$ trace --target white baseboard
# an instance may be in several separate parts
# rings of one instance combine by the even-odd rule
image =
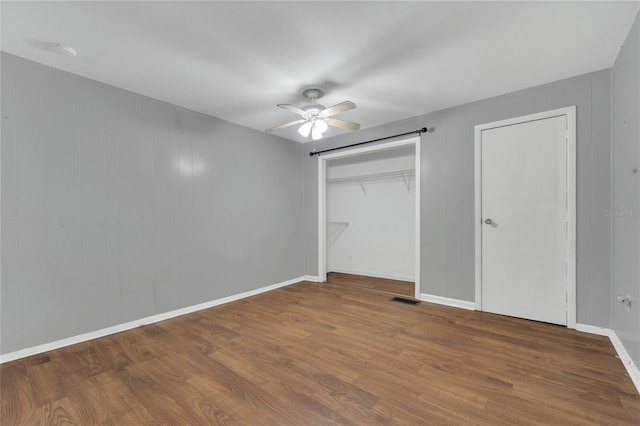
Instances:
[[[612,331],[611,329],[610,329],[597,326],[588,325],[584,324],[576,323],[576,325],[575,329],[578,331],[599,335],[605,336],[609,337]]]
[[[640,392],[640,371],[635,364],[620,340],[615,332],[616,331],[611,330],[609,337],[619,357],[626,369],[639,394]]]
[[[428,294],[420,293],[420,300],[443,305],[470,310],[475,310],[475,302],[472,302],[438,296]]]
[[[318,282],[320,281],[318,276],[306,275],[303,277],[305,281]]]
[[[639,394],[640,392],[640,371],[633,361],[614,330],[600,327],[582,324],[576,324],[576,330],[588,333],[606,336],[609,338],[617,353],[619,358],[625,367]]]
[[[38,354],[109,335],[146,325],[169,319],[220,305],[259,294],[306,280],[307,276],[304,276],[230,296],[202,303],[155,315],[98,330],[43,344],[0,355],[0,364]]]
[[[327,272],[332,272],[349,274],[365,276],[402,281],[414,282],[415,281],[413,276],[408,275],[390,274],[382,272],[375,272],[362,270],[342,268],[332,268],[327,268]]]

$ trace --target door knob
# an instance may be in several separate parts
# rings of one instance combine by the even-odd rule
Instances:
[[[490,218],[486,218],[484,222],[488,225],[492,224],[493,222],[494,221]]]

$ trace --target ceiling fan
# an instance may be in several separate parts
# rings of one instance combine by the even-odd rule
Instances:
[[[315,102],[324,96],[324,92],[320,89],[314,88],[309,88],[302,91],[301,95],[312,103],[301,108],[286,104],[278,104],[277,106],[297,114],[301,116],[301,119],[280,125],[266,130],[266,132],[272,132],[300,124],[298,132],[302,137],[308,137],[310,133],[313,140],[321,139],[329,126],[337,127],[351,131],[359,130],[360,124],[333,118],[332,117],[340,113],[357,108],[354,102],[349,101],[345,101],[327,108]]]

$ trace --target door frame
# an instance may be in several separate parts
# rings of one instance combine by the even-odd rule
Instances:
[[[421,136],[416,136],[410,138],[358,148],[327,154],[317,156],[318,166],[318,282],[326,282],[327,277],[326,208],[326,164],[328,160],[355,156],[378,151],[382,151],[407,146],[413,145],[415,150],[415,228],[414,232],[415,236],[415,263],[414,267],[415,293],[415,298],[420,300],[420,253],[421,189],[421,159],[420,148]]]
[[[475,240],[475,309],[482,312],[482,190],[481,150],[482,132],[490,129],[561,116],[566,116],[567,120],[567,180],[566,184],[567,200],[567,290],[566,298],[567,327],[576,329],[576,255],[577,251],[576,240],[576,169],[576,105],[544,112],[487,123],[475,126]]]

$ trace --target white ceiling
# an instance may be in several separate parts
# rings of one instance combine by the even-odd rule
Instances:
[[[298,118],[294,114],[276,107],[276,103],[306,104],[299,94],[304,87],[318,86],[327,92],[321,102],[327,107],[348,99],[359,107],[336,117],[357,122],[366,128],[577,75],[611,67],[637,13],[640,2],[456,2],[273,2],[269,1],[249,2],[17,2],[1,1],[1,48],[6,52],[261,131]],[[78,51],[76,59],[59,56],[43,48],[44,42],[66,43]],[[292,127],[276,134],[300,142],[307,142]],[[325,137],[345,132],[331,128]]]

